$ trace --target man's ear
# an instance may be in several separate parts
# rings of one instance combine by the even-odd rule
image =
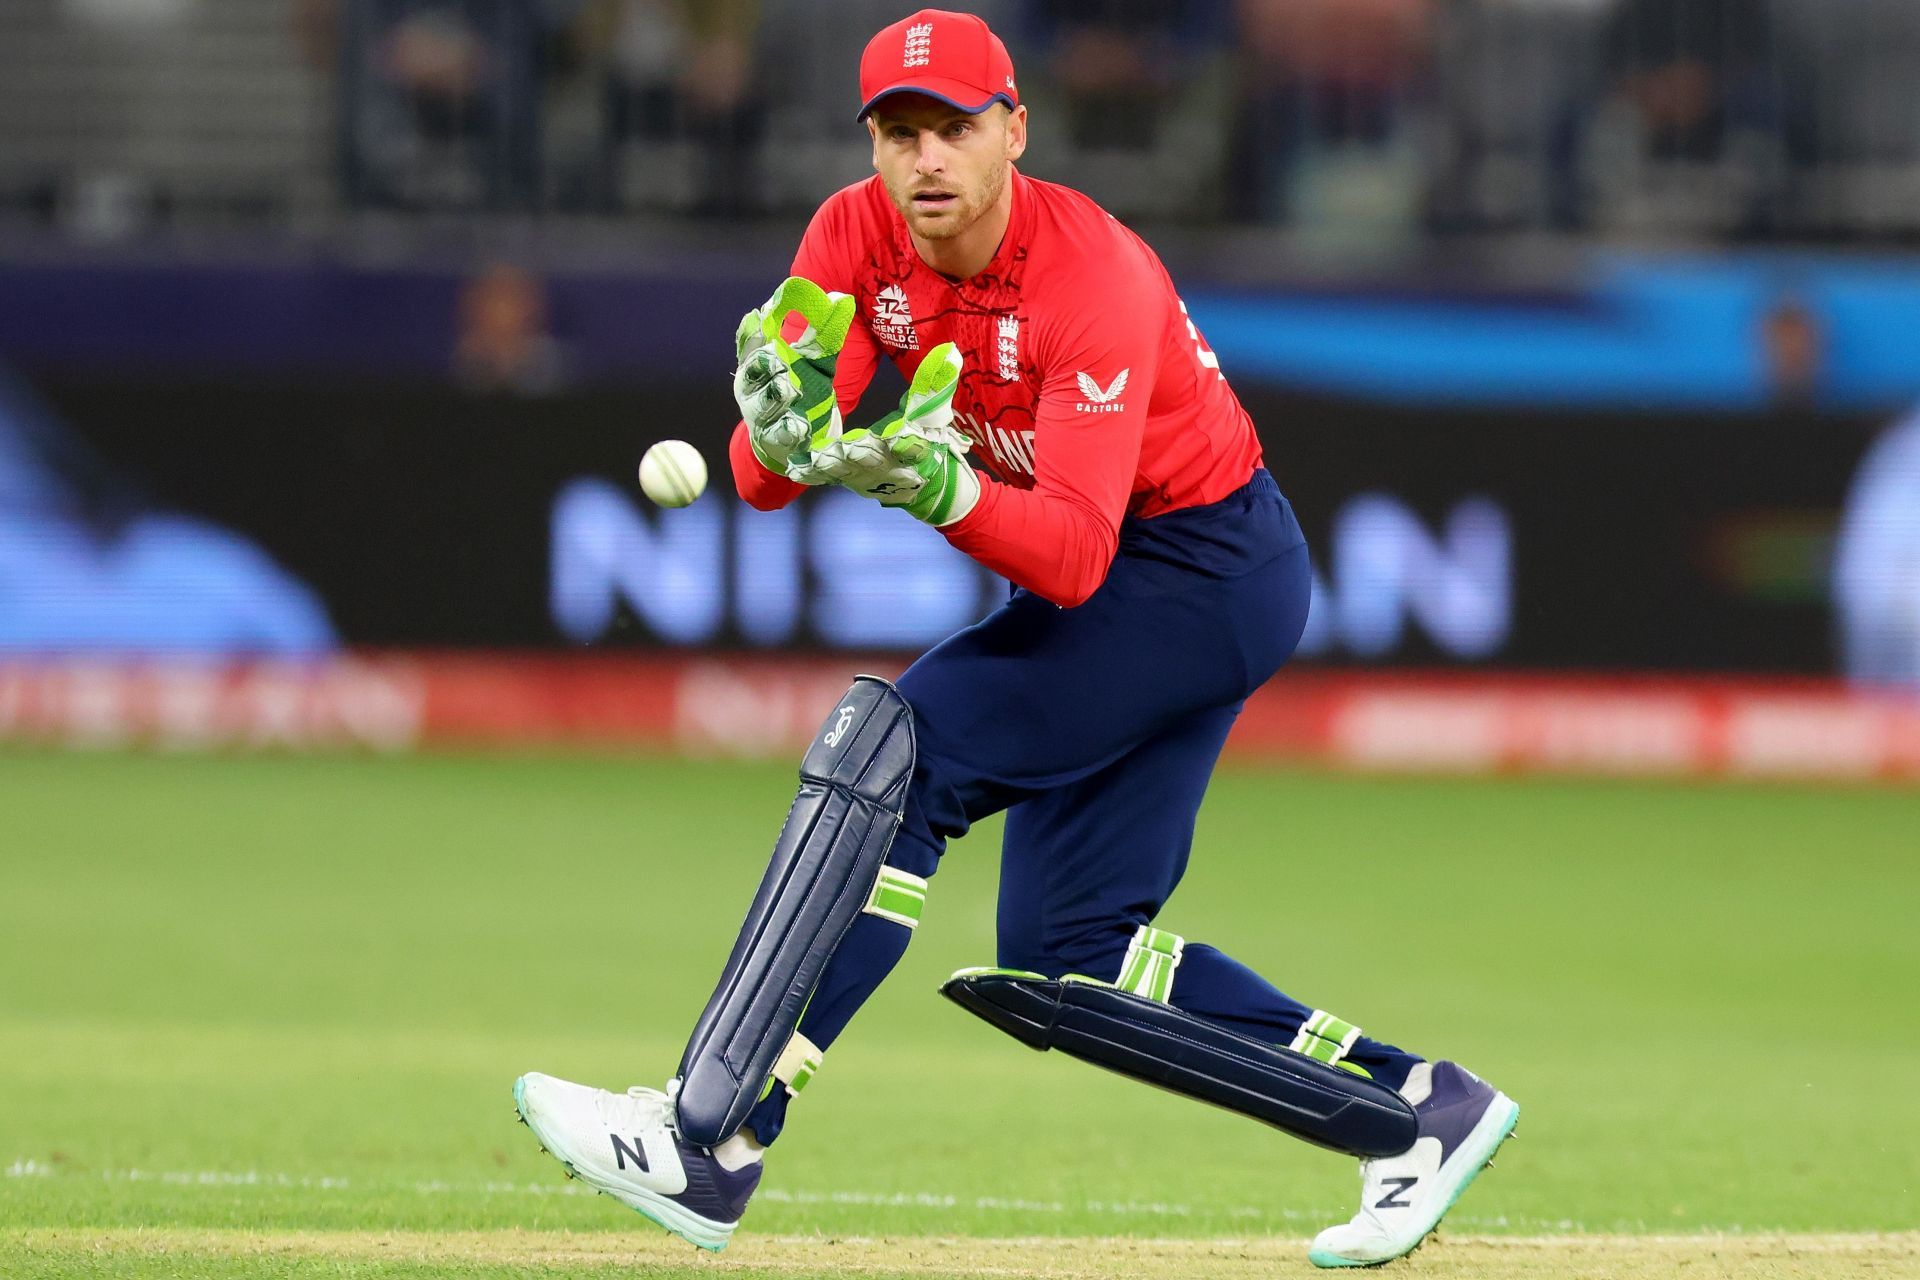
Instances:
[[[880,168],[880,160],[878,152],[879,130],[872,116],[868,115],[863,122],[868,129],[872,146],[871,162],[872,166],[877,172]]]
[[[1026,149],[1028,137],[1027,124],[1027,109],[1023,104],[1009,112],[1006,123],[1007,143],[1007,159],[1012,162],[1020,159]]]

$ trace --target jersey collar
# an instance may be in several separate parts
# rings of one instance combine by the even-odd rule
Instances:
[[[1033,200],[1028,181],[1018,170],[1016,165],[1011,167],[1012,206],[1007,230],[994,256],[982,271],[962,285],[1006,280],[1013,264],[1020,255],[1027,240],[1032,217]]]

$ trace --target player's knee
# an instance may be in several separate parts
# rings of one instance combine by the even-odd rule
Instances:
[[[930,876],[948,841],[966,835],[971,823],[964,799],[953,781],[954,770],[940,757],[923,750],[919,752],[904,795],[903,816],[890,859],[924,877]]]
[[[1123,959],[1139,927],[1134,921],[1122,919],[1064,928],[1002,922],[998,940],[998,964],[1002,967],[1037,972],[1049,977],[1077,974],[1109,980],[1119,973]]]
[[[1041,973],[1049,977],[1058,977],[1065,971],[1057,969],[1036,938],[1024,935],[1011,935],[1003,929],[998,938],[995,963],[998,967]]]
[[[1074,974],[1110,982],[1124,990],[1164,1003],[1171,999],[1174,978],[1184,953],[1185,939],[1166,930],[1128,920],[1117,920],[1063,932],[1052,939],[1032,940],[1002,936],[1000,967],[1035,972],[1053,978]]]
[[[1046,946],[1046,939],[1037,919],[1022,913],[1010,913],[1003,900],[997,930],[996,963],[999,967],[1041,973],[1051,977],[1058,977],[1065,970],[1058,970]]]

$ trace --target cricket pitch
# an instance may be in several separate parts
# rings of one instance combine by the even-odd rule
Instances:
[[[353,1275],[457,1276],[565,1269],[568,1273],[623,1272],[654,1276],[726,1275],[779,1277],[843,1275],[948,1278],[998,1277],[1073,1280],[1130,1276],[1219,1280],[1311,1273],[1303,1240],[1271,1237],[1211,1240],[1040,1237],[1009,1239],[917,1237],[743,1236],[722,1255],[707,1257],[666,1236],[505,1230],[474,1232],[349,1232],[52,1228],[11,1232],[0,1245],[0,1255],[47,1275],[144,1275],[140,1261],[164,1259],[168,1275],[256,1275],[311,1264],[336,1265]],[[1855,1234],[1468,1236],[1439,1236],[1394,1269],[1401,1274],[1527,1280],[1536,1277],[1591,1277],[1798,1278],[1912,1275],[1920,1264],[1920,1232]]]

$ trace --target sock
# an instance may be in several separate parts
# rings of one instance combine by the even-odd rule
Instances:
[[[750,1164],[760,1162],[764,1149],[749,1129],[743,1128],[714,1148],[713,1153],[720,1166],[729,1172],[736,1172]]]

